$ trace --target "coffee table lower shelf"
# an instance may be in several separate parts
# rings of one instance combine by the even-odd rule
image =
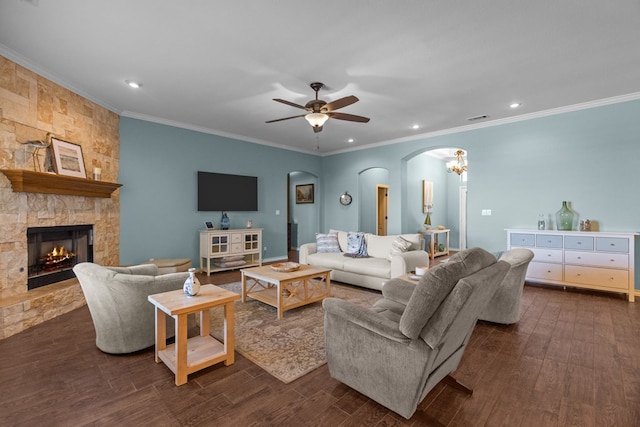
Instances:
[[[262,302],[273,307],[278,308],[278,288],[273,284],[272,287],[258,291],[254,291],[247,294],[248,297]],[[291,302],[286,301],[288,295],[286,294],[282,296],[285,301],[282,305],[282,310],[285,311],[316,302],[321,301],[329,295],[321,295],[303,300],[299,300]]]

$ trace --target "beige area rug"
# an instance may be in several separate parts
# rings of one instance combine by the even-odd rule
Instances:
[[[286,311],[282,320],[277,320],[277,309],[255,300],[249,299],[245,304],[240,300],[235,302],[235,350],[245,357],[285,383],[289,383],[326,363],[323,332],[324,313],[320,302]],[[363,306],[369,306],[382,297],[380,293],[350,286],[332,283],[331,288],[332,296],[350,301]],[[223,327],[223,309],[213,309],[211,313],[211,335],[221,340]],[[241,294],[241,282],[219,286]]]

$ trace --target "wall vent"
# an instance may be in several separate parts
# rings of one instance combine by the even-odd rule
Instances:
[[[484,114],[486,115],[481,115],[468,118],[466,119],[469,121],[474,121],[481,120],[489,118],[489,115],[488,115]]]

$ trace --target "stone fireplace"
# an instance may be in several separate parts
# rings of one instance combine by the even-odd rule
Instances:
[[[87,304],[76,278],[69,278],[44,286],[32,287],[29,277],[33,259],[29,256],[30,230],[52,227],[89,226],[92,230],[92,251],[93,261],[103,265],[119,265],[119,236],[120,226],[119,189],[106,196],[75,195],[46,192],[13,191],[12,183],[2,170],[35,171],[34,157],[39,161],[40,170],[45,171],[45,149],[34,156],[32,148],[24,142],[44,139],[49,132],[58,138],[81,146],[86,170],[91,171],[95,166],[102,169],[102,181],[114,183],[118,182],[119,162],[119,115],[84,98],[5,58],[0,55],[0,164],[0,339],[8,337],[47,320]],[[59,246],[54,256],[52,247],[46,251],[59,261],[70,255],[60,255]],[[73,257],[85,256],[80,249],[65,247],[64,251],[74,253]],[[69,266],[62,268],[68,274]]]
[[[27,228],[28,278],[28,290],[34,289],[63,281],[74,277],[72,268],[77,264],[83,262],[93,262],[93,225],[73,225],[71,226],[35,227]]]

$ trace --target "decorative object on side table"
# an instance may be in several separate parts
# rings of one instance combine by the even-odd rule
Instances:
[[[567,201],[563,201],[562,207],[556,214],[556,226],[557,230],[566,231],[570,231],[575,229],[575,223],[577,219],[577,214],[567,206]]]
[[[188,268],[189,276],[185,281],[183,286],[183,290],[185,294],[189,297],[195,296],[199,293],[200,289],[200,284],[199,280],[195,275],[196,268]]]
[[[230,225],[230,221],[228,216],[226,212],[222,212],[221,221],[220,220],[221,229],[224,230],[228,230]]]
[[[248,220],[246,224],[246,228],[250,228],[249,229],[253,227],[253,223],[252,220]]]
[[[424,224],[424,225],[426,229],[431,229],[431,219],[430,214],[428,211],[425,219]]]

